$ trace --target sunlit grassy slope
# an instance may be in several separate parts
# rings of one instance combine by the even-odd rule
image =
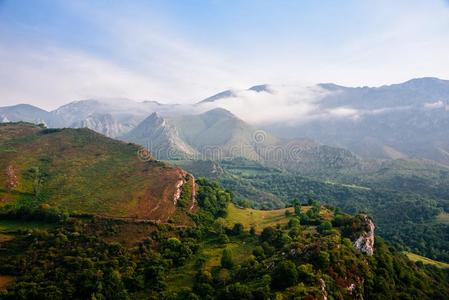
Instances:
[[[253,226],[258,234],[266,227],[274,227],[279,224],[284,224],[288,223],[288,219],[286,216],[286,211],[288,211],[293,215],[294,211],[293,207],[286,208],[274,210],[260,210],[248,208],[240,208],[233,204],[229,204],[228,209],[228,214],[226,219],[228,226],[232,227],[236,223],[241,223],[244,227],[247,230]],[[326,209],[322,207],[320,214],[324,219],[328,219],[331,217],[330,212]],[[310,208],[310,206],[302,206],[301,208],[302,212],[307,212]]]
[[[51,206],[64,208],[72,212],[97,214],[106,216],[143,218],[166,221],[177,211],[173,200],[177,183],[184,175],[182,170],[154,160],[144,161],[138,157],[139,146],[133,144],[129,144],[111,139],[87,129],[44,129],[38,126],[26,123],[7,123],[0,126],[0,206],[9,204],[26,205],[31,203],[38,204],[46,203]],[[12,167],[19,183],[10,192],[6,191],[4,184],[7,180],[6,170]]]
[[[231,226],[236,223],[241,223],[247,231],[251,227],[255,227],[256,232],[260,232],[266,227],[271,226],[275,226],[278,224],[284,224],[288,222],[288,218],[285,216],[285,212],[289,211],[293,214],[293,208],[287,208],[275,210],[259,210],[248,208],[239,208],[233,204],[229,204],[228,209],[228,214],[226,218],[228,225]]]
[[[437,261],[421,256],[414,253],[409,252],[405,252],[405,253],[409,259],[415,262],[420,261],[424,263],[424,264],[428,264],[436,266],[442,268],[449,268],[449,264]]]

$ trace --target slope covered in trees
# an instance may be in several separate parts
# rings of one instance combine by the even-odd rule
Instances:
[[[9,230],[10,240],[1,243],[3,254],[0,258],[0,275],[12,279],[0,293],[2,299],[216,299],[292,299],[296,298],[361,299],[445,299],[449,294],[449,274],[447,270],[412,262],[405,255],[395,251],[379,238],[375,238],[374,255],[368,256],[354,247],[353,242],[366,228],[362,217],[343,214],[332,208],[325,208],[316,203],[303,209],[298,203],[285,214],[279,225],[265,224],[259,232],[238,223],[232,224],[226,223],[227,218],[233,219],[233,211],[227,210],[233,195],[215,183],[199,179],[198,200],[200,210],[190,215],[196,226],[182,227],[171,225],[136,223],[94,218],[70,218],[64,221],[53,220],[53,227],[31,230]],[[121,242],[120,236],[135,236],[138,232],[142,238],[131,243]]]
[[[257,162],[240,159],[219,162],[173,161],[197,176],[206,176],[217,179],[227,188],[233,191],[237,203],[242,206],[268,209],[283,207],[290,204],[295,200],[305,203],[316,201],[334,206],[347,213],[367,212],[373,216],[376,222],[379,234],[388,241],[402,250],[411,251],[433,259],[449,262],[449,224],[439,221],[448,207],[449,194],[446,190],[449,183],[446,175],[447,167],[423,161],[413,161],[375,162],[365,168],[347,169],[328,177],[318,174],[312,177],[279,169],[274,169]],[[212,173],[211,170],[220,170]]]

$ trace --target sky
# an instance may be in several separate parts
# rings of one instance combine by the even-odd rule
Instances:
[[[129,98],[137,100],[155,100],[166,103],[192,103],[229,88],[243,89],[258,84],[310,85],[322,82],[330,82],[350,86],[374,86],[402,82],[412,78],[431,76],[449,80],[449,2],[442,0],[378,0],[374,1],[350,0],[343,1],[327,0],[158,0],[136,1],[100,0],[0,0],[0,106],[28,103],[50,110],[70,101],[93,98]]]

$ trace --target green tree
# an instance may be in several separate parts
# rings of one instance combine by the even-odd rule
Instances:
[[[221,265],[223,268],[232,269],[234,266],[234,261],[232,256],[232,252],[231,250],[226,248],[226,249],[223,250],[221,260]]]
[[[271,285],[272,283],[273,288],[281,290],[296,284],[298,279],[298,275],[295,264],[291,260],[282,261],[277,264],[273,271],[272,276],[272,280]]]
[[[243,233],[244,229],[243,225],[241,223],[238,223],[234,224],[232,231],[232,234],[236,236],[241,235]]]

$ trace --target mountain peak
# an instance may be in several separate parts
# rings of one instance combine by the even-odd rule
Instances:
[[[339,90],[347,88],[346,87],[332,83],[319,83],[318,86],[327,90],[331,91],[335,91]]]
[[[424,77],[420,78],[414,78],[403,83],[401,84],[408,87],[421,88],[425,88],[434,86],[436,84],[448,84],[449,82],[448,80],[444,80],[434,77]]]
[[[225,90],[225,91],[218,93],[203,100],[198,103],[203,103],[214,102],[221,99],[226,98],[232,98],[237,96],[236,92],[232,90]]]
[[[30,104],[17,104],[11,106],[1,107],[1,109],[5,110],[14,111],[18,110],[25,111],[31,111],[48,112],[38,107],[34,106]]]
[[[233,118],[237,118],[234,114],[230,112],[230,111],[223,108],[215,108],[200,114],[204,116],[209,116],[217,118],[218,117],[224,117]]]
[[[272,93],[273,92],[268,84],[263,84],[261,85],[256,85],[249,88],[248,90],[253,91],[259,93],[259,92],[263,92]]]

